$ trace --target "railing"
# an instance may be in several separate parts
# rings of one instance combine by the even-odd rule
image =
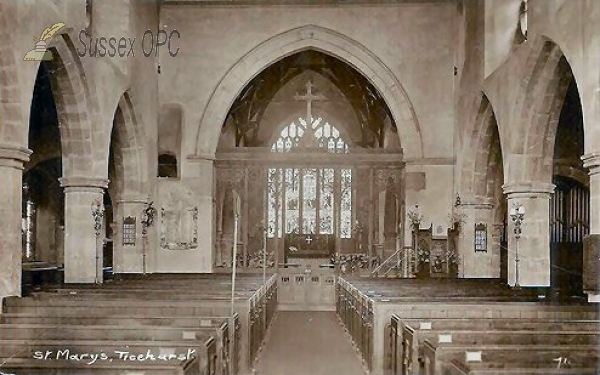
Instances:
[[[380,271],[385,269],[384,276],[387,276],[391,270],[396,269],[402,264],[401,249],[398,249],[391,255],[387,258],[371,272],[371,276],[380,276]]]
[[[385,277],[389,276],[391,272],[396,271],[396,277],[400,277],[409,278],[414,276],[414,269],[415,265],[413,251],[412,247],[407,246],[397,250],[380,264],[371,272],[371,276],[377,277],[381,276]]]

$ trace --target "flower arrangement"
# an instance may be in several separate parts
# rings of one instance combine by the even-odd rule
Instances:
[[[459,262],[459,256],[456,251],[457,250],[450,250],[452,251],[448,251],[446,255],[446,258],[448,265],[453,266],[458,266]]]
[[[419,264],[420,265],[424,263],[429,263],[430,261],[430,253],[429,249],[418,247],[417,250],[417,260]]]
[[[361,253],[359,254],[341,254],[337,253],[331,257],[331,262],[338,266],[344,271],[341,272],[351,272],[352,270],[365,269],[369,268],[369,258],[368,254]],[[375,260],[375,257],[371,258]]]
[[[449,227],[452,228],[456,228],[460,230],[464,225],[466,223],[466,219],[467,215],[464,213],[460,211],[453,211],[452,213],[448,215]]]
[[[266,252],[262,249],[255,253],[250,254],[248,260],[249,268],[263,268],[263,260],[267,267],[275,267],[274,256],[274,252]]]
[[[417,206],[416,204],[415,209],[408,211],[407,216],[409,221],[411,222],[412,226],[418,227],[423,219],[422,215],[419,214],[418,209],[418,204]]]
[[[438,254],[438,255],[435,256],[432,263],[432,268],[433,268],[435,272],[442,272],[443,266],[445,262],[444,261],[442,256]]]
[[[248,255],[248,268],[263,268],[264,250],[259,251]],[[266,252],[266,268],[275,266],[274,256],[274,252]],[[220,268],[232,268],[232,261],[225,261],[215,265],[215,267]],[[237,267],[244,267],[243,254],[238,253],[236,259]]]

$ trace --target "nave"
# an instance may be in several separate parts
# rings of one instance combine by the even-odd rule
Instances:
[[[334,313],[330,311],[279,311],[280,280],[289,276],[240,274],[234,282],[229,274],[150,274],[146,275],[123,275],[102,285],[66,284],[48,285],[28,296],[5,298],[0,316],[0,372],[21,375],[133,375],[192,375],[365,374],[383,375],[570,374],[597,374],[600,362],[600,314],[596,305],[579,300],[556,301],[539,294],[535,289],[512,289],[498,280],[438,280],[366,278],[337,276],[335,282]]]

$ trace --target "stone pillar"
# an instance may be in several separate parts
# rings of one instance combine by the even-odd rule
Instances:
[[[537,183],[526,185],[507,185],[503,187],[508,200],[508,212],[516,205],[522,205],[525,210],[521,236],[518,242],[518,249],[514,230],[514,224],[509,214],[508,221],[508,284],[514,287],[516,275],[516,251],[518,251],[519,259],[518,265],[519,269],[519,285],[523,287],[550,287],[550,249],[549,226],[549,211],[550,197],[554,189],[554,185],[545,183]]]
[[[149,245],[143,243],[144,239],[142,235],[142,212],[146,207],[148,201],[147,197],[133,196],[125,196],[118,200],[114,219],[115,223],[113,243],[113,267],[115,273],[141,273],[149,271],[148,262],[149,259],[148,252]],[[123,240],[123,229],[124,219],[128,217],[134,217],[136,228],[135,241],[135,245],[124,245]]]
[[[590,238],[586,242],[591,246],[596,247],[596,244],[600,242],[597,238],[600,234],[600,153],[591,153],[583,156],[582,158],[584,165],[588,170],[590,181],[589,180],[590,194],[590,232],[589,230]],[[592,290],[597,288],[591,288],[591,285],[600,285],[600,281],[594,275],[599,268],[600,258],[589,256],[586,257],[584,253],[583,277],[584,281],[584,291],[588,296],[588,302],[600,302],[600,290]],[[585,249],[584,252],[594,254],[599,251],[589,251],[592,249]],[[596,262],[596,264],[588,264],[591,262]]]
[[[102,276],[98,269],[98,262],[102,262],[103,257],[101,243],[96,234],[94,218],[92,214],[92,206],[99,200],[102,204],[104,192],[108,185],[108,180],[104,179],[83,177],[68,177],[60,179],[61,185],[65,190],[65,242],[64,247],[65,273],[64,278],[66,283],[93,283],[98,281]],[[105,230],[101,229],[101,237]]]
[[[3,179],[2,190],[0,194],[0,246],[0,302],[5,296],[21,296],[22,252],[22,186],[23,164],[28,161],[31,151],[27,149],[0,145],[0,173]]]
[[[459,277],[464,278],[492,278],[501,276],[499,266],[494,264],[494,256],[496,251],[499,255],[500,248],[493,248],[492,232],[493,234],[493,206],[487,199],[477,203],[472,200],[467,200],[466,202],[464,197],[459,209],[464,215],[464,222],[461,226],[458,241],[459,261],[458,267]],[[487,247],[486,251],[475,251],[475,224],[485,224],[487,233]]]

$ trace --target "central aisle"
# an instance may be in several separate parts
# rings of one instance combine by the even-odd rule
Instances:
[[[365,373],[357,353],[339,323],[334,312],[295,312],[279,311],[274,321],[265,346],[260,354],[255,367],[255,375],[329,375],[333,374],[356,375],[364,375]]]

